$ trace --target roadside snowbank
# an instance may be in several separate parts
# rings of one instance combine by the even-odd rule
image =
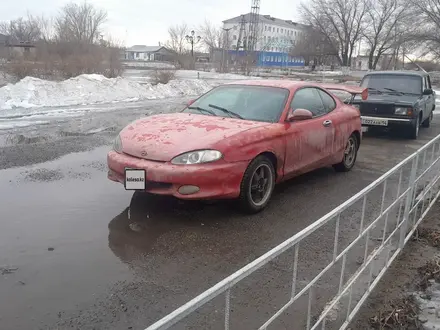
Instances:
[[[0,109],[10,109],[16,107],[23,107],[27,108],[36,107],[46,107],[118,102],[123,101],[133,101],[151,99],[160,99],[188,95],[199,95],[209,90],[214,85],[202,80],[174,80],[165,85],[159,84],[154,86],[150,84],[140,84],[125,78],[118,77],[109,79],[101,75],[92,74],[90,75],[83,75],[60,82],[47,81],[31,77],[27,77],[15,84],[8,84],[0,89]]]
[[[4,72],[0,71],[0,87],[1,87],[10,83],[14,81],[13,77]]]

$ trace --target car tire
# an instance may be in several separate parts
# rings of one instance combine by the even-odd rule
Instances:
[[[415,124],[410,127],[409,138],[415,140],[418,138],[420,125],[420,116],[417,116]]]
[[[428,118],[424,121],[422,125],[423,125],[424,128],[429,128],[432,120],[433,118],[433,112],[432,110]]]
[[[348,139],[344,153],[343,159],[340,163],[332,165],[337,172],[347,172],[351,170],[355,164],[357,158],[357,154],[359,147],[359,142],[355,134],[352,134]]]
[[[272,195],[274,189],[276,177],[273,163],[264,155],[260,155],[251,162],[245,172],[241,184],[239,202],[242,210],[247,213],[253,214],[262,211],[267,205]],[[262,195],[260,200],[256,197]]]

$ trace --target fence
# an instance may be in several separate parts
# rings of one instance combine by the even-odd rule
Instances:
[[[293,236],[152,325],[147,330],[165,329],[187,322],[183,327],[187,330],[189,320],[199,324],[194,328],[232,328],[235,322],[237,329],[248,329],[252,328],[267,329],[272,326],[283,324],[282,328],[315,329],[346,329],[353,318],[385,272],[401,251],[440,194],[440,139],[439,135],[351,198]],[[274,268],[274,262],[282,257],[284,266],[290,264],[288,268],[281,271],[279,262],[277,272],[278,285],[268,290],[270,280],[258,285],[254,281],[243,290],[238,287],[257,273],[261,276],[261,269],[270,265]],[[320,241],[328,241],[328,249],[318,254],[327,257],[327,261],[313,264],[301,258],[301,253],[314,248],[306,244],[307,239],[317,234],[318,230],[324,230],[323,234],[317,236]],[[285,299],[280,305],[269,299],[262,303],[249,295],[249,289],[266,292],[273,298],[273,290],[277,290]],[[208,307],[212,308],[205,315],[202,311]],[[217,308],[210,307],[215,301]],[[306,267],[300,267],[305,261]],[[266,271],[263,276],[268,276]],[[246,312],[250,315],[247,319]]]

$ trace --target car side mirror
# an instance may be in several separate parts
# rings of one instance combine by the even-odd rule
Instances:
[[[187,104],[187,106],[189,106],[193,104],[196,100],[197,99],[191,99],[193,100],[189,100]]]
[[[433,94],[433,90],[428,88],[429,89],[426,89],[423,91],[423,95],[432,95]]]
[[[301,121],[311,119],[313,118],[313,114],[309,110],[303,109],[296,109],[294,110],[289,112],[288,116],[287,117],[287,121],[291,122],[294,121]]]

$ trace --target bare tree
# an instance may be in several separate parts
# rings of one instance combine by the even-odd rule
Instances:
[[[210,49],[222,48],[225,41],[225,35],[226,35],[222,29],[223,28],[217,27],[207,20],[205,20],[205,21],[198,29],[201,35],[203,44],[209,49],[212,50]]]
[[[336,42],[335,47],[338,51],[338,60],[342,66],[350,66],[352,57],[356,42],[359,40],[363,27],[363,21],[367,8],[366,0],[312,0],[307,3],[301,3],[300,10],[302,16],[304,20],[315,27],[325,38],[327,42],[332,44]]]
[[[187,45],[186,36],[187,34],[188,36],[189,30],[188,26],[185,22],[181,24],[179,26],[179,24],[172,26],[168,29],[169,36],[169,40],[165,43],[165,46],[169,49],[177,53],[178,54],[183,54],[187,52],[186,43]]]
[[[407,0],[407,4],[413,12],[413,16],[417,17],[424,24],[418,24],[419,28],[415,33],[418,37],[419,44],[422,43],[425,49],[422,55],[427,55],[429,54],[433,56],[437,59],[440,59],[440,0]]]
[[[329,42],[325,35],[315,28],[312,27],[305,30],[302,36],[295,40],[292,40],[292,45],[289,52],[290,56],[299,56],[303,57],[306,65],[309,65],[310,62],[313,62],[313,64],[329,62],[333,62],[333,60],[338,58],[338,50],[335,46],[338,42]]]
[[[10,36],[11,42],[31,42],[34,46],[29,52],[25,51],[21,52],[8,49],[0,56],[7,57],[8,61],[4,63],[3,71],[19,79],[28,76],[33,76],[48,79],[56,79],[67,78],[83,74],[98,73],[112,78],[119,75],[123,72],[122,59],[122,44],[110,38],[104,39],[103,26],[107,16],[105,11],[97,9],[86,2],[82,4],[71,3],[62,7],[58,15],[53,18],[49,18],[42,16],[33,16],[29,14],[25,17],[8,22],[0,23],[0,32]]]
[[[25,18],[22,17],[8,22],[4,22],[0,23],[0,32],[4,34],[9,36],[13,41],[18,42],[28,42],[32,43],[40,40],[42,33],[40,23],[36,18],[28,14],[29,15]]]
[[[371,0],[366,15],[366,27],[362,34],[368,45],[369,58],[368,63],[369,69],[376,69],[377,64],[381,56],[393,47],[397,47],[397,43],[404,40],[404,37],[409,36],[409,26],[405,29],[405,33],[397,33],[399,24],[405,24],[404,20],[407,18],[408,12],[402,0]],[[401,28],[399,31],[403,31]]]
[[[54,23],[54,18],[52,17],[39,16],[34,16],[33,18],[37,23],[39,27],[40,31],[40,40],[46,42],[48,42],[54,39],[55,34]]]
[[[88,43],[90,44],[98,42],[101,38],[102,34],[102,26],[107,18],[107,12],[96,8],[91,4],[85,2],[81,4],[71,3],[64,6],[61,10],[59,17],[56,18],[55,22],[56,38],[61,41],[71,42]]]

